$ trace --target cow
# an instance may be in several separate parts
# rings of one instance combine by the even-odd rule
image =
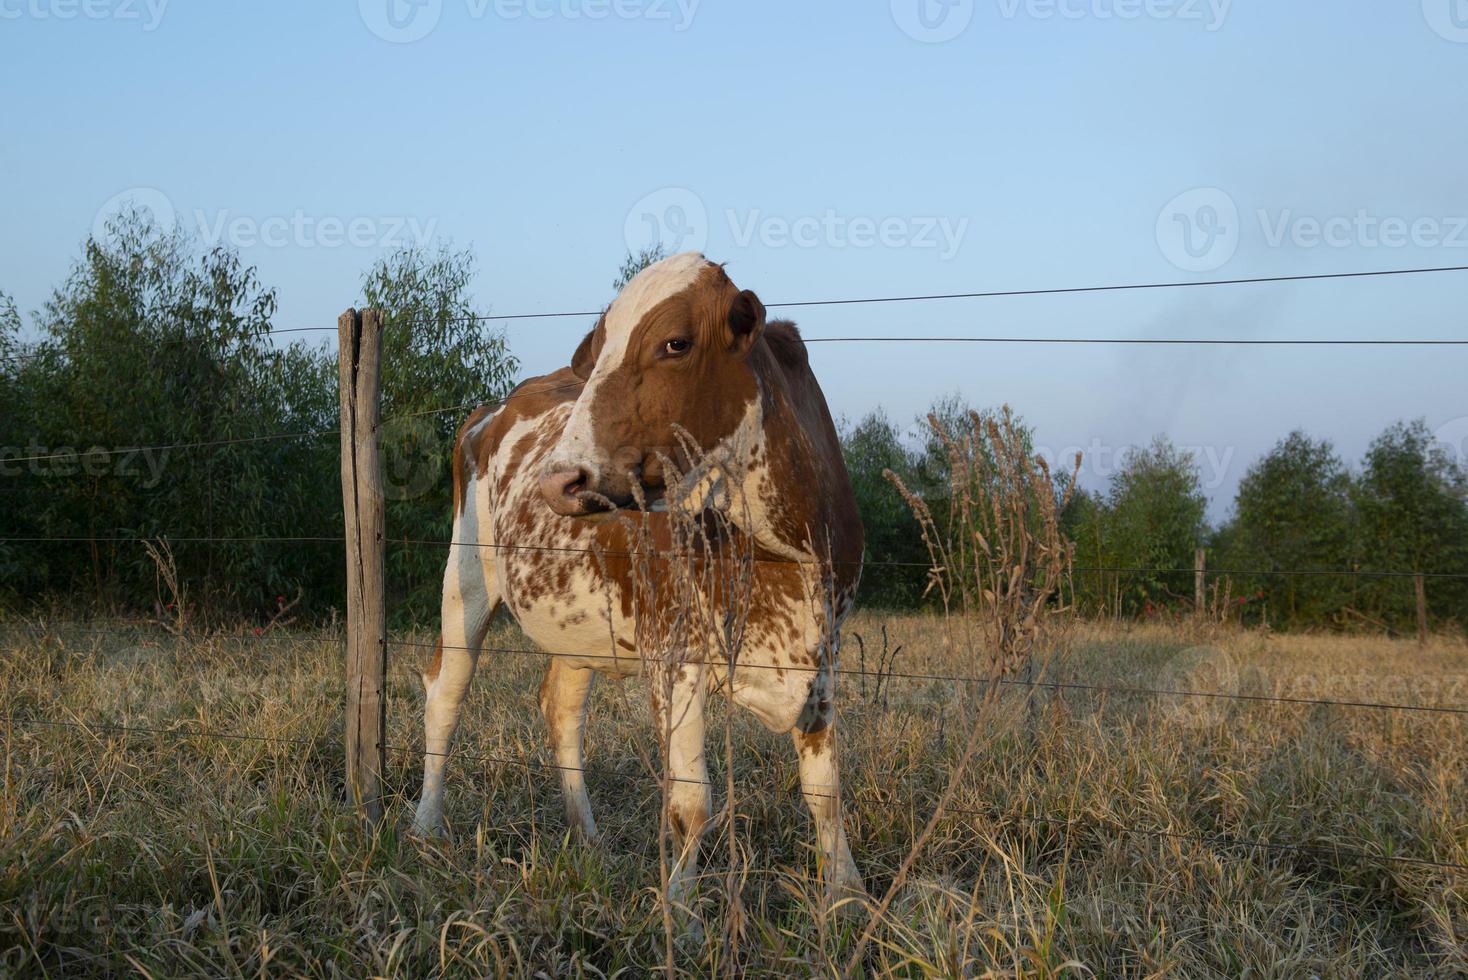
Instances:
[[[651,263],[624,286],[574,353],[570,366],[520,384],[497,409],[477,408],[460,429],[453,456],[454,526],[443,582],[441,634],[426,682],[424,779],[414,829],[427,836],[442,831],[444,776],[450,745],[491,618],[503,603],[529,638],[550,656],[539,696],[572,833],[589,843],[598,836],[584,777],[583,738],[589,692],[597,672],[622,678],[638,673],[644,656],[635,619],[632,537],[620,514],[635,513],[657,533],[670,499],[718,509],[753,557],[743,639],[733,670],[717,657],[694,658],[673,672],[660,711],[668,822],[677,854],[668,883],[668,900],[683,902],[697,872],[699,841],[712,810],[705,751],[705,696],[720,690],[773,731],[792,733],[803,791],[816,828],[824,880],[837,897],[864,893],[842,823],[837,759],[835,669],[840,624],[851,608],[861,569],[863,530],[833,422],[795,324],[769,319],[756,293],[737,288],[721,266],[691,251]],[[680,439],[721,458],[730,485],[693,503],[681,491],[695,475],[668,463]]]

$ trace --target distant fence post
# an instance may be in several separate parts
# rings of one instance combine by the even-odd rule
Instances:
[[[1416,611],[1419,644],[1426,645],[1428,638],[1428,615],[1425,585],[1425,575],[1418,571],[1414,576]]]
[[[1204,615],[1207,609],[1206,598],[1206,550],[1200,547],[1195,550],[1194,573],[1195,580],[1194,584],[1195,590],[1195,612],[1200,616]]]
[[[379,311],[349,309],[339,317],[339,335],[341,479],[344,509],[346,557],[346,782],[352,801],[361,808],[370,824],[376,824],[383,816],[382,779],[385,768],[385,711],[384,692],[386,673],[384,576],[385,508],[379,474],[380,354],[383,327]]]

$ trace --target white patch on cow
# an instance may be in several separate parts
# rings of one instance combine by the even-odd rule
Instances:
[[[630,339],[642,319],[661,302],[691,287],[712,263],[699,252],[683,252],[649,265],[628,282],[609,307],[605,316],[603,345],[594,368],[576,403],[559,442],[550,455],[552,469],[587,468],[596,485],[610,465],[611,455],[607,448],[597,446],[594,436],[594,416],[598,391],[606,376],[622,365],[627,358]]]

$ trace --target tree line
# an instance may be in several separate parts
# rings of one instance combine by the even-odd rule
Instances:
[[[230,249],[199,250],[183,233],[154,226],[143,214],[123,213],[100,238],[88,238],[68,277],[35,315],[35,339],[23,343],[21,319],[8,295],[0,295],[0,602],[12,608],[51,605],[79,613],[124,611],[207,618],[325,617],[344,595],[338,429],[338,365],[331,331],[273,337],[276,296]],[[475,272],[472,253],[444,247],[404,249],[381,259],[363,274],[357,302],[385,311],[381,429],[387,498],[389,599],[399,619],[425,620],[437,614],[444,548],[425,543],[446,541],[450,508],[449,454],[457,427],[472,405],[506,395],[519,368],[501,333],[467,317],[480,312],[467,292]],[[137,541],[161,540],[170,575]]]
[[[30,340],[11,298],[0,291],[0,607],[70,613],[116,612],[202,619],[322,619],[339,607],[344,586],[338,459],[337,358],[330,333],[276,335],[276,294],[227,247],[201,248],[177,230],[158,228],[138,213],[124,213],[84,245],[67,278],[34,315]],[[1075,544],[1074,601],[1088,614],[1148,617],[1191,606],[1193,551],[1204,546],[1235,617],[1285,626],[1377,625],[1403,629],[1413,614],[1412,578],[1345,573],[1468,571],[1468,477],[1419,422],[1403,422],[1383,431],[1354,471],[1327,442],[1293,432],[1247,471],[1229,521],[1210,527],[1196,460],[1162,439],[1127,456],[1104,489],[1070,488],[1062,529]],[[504,397],[520,369],[502,334],[471,318],[484,311],[469,294],[476,267],[471,252],[440,245],[389,253],[363,272],[357,303],[385,311],[382,435],[387,502],[389,603],[396,621],[430,622],[437,614],[444,544],[451,529],[450,449],[457,427],[472,405]],[[868,535],[861,601],[890,609],[924,608],[928,558],[917,523],[883,472],[889,469],[923,497],[942,524],[949,462],[942,442],[927,425],[900,427],[879,408],[842,430],[842,444]],[[1468,622],[1468,580],[1435,577],[1428,592],[1432,616],[1441,623]],[[934,403],[931,415],[952,434],[967,433],[983,416],[952,395]],[[618,288],[661,252],[629,255],[611,286]]]
[[[1408,631],[1416,616],[1415,573],[1425,573],[1429,615],[1440,626],[1468,624],[1468,474],[1420,420],[1396,422],[1377,435],[1357,468],[1349,467],[1329,442],[1294,430],[1248,468],[1238,488],[1231,516],[1211,526],[1198,461],[1163,437],[1126,454],[1103,488],[1070,487],[1061,526],[1074,545],[1073,602],[1087,615],[1145,617],[1194,612],[1194,554],[1203,548],[1210,572],[1206,599],[1211,614],[1287,628],[1360,627]],[[884,471],[895,472],[941,514],[946,478],[944,447],[925,417],[909,429],[897,425],[880,408],[841,428],[842,444],[866,527],[869,565],[863,576],[861,597],[867,604],[905,610],[924,606],[926,554],[915,519],[893,494]],[[969,408],[958,397],[937,400],[928,415],[949,431],[971,429]]]

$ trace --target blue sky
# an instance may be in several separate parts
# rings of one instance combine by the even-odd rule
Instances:
[[[279,327],[326,325],[359,297],[359,274],[392,243],[435,235],[476,251],[481,272],[475,296],[496,313],[592,309],[604,303],[621,256],[655,230],[669,245],[700,246],[768,302],[1468,264],[1468,0],[1341,0],[1332,4],[1218,0],[889,0],[859,4],[694,0],[333,0],[311,3],[169,0],[0,0],[0,73],[7,95],[0,149],[0,287],[31,311],[65,275],[89,229],[121,193],[170,211],[197,235],[234,245],[280,293]],[[1331,439],[1351,461],[1392,420],[1422,416],[1461,452],[1468,431],[1464,349],[832,346],[814,346],[812,359],[835,412],[854,418],[879,403],[905,423],[938,395],[957,390],[978,406],[1009,402],[1035,426],[1042,447],[1087,449],[1086,483],[1101,485],[1123,449],[1162,433],[1196,450],[1219,516],[1248,463],[1294,426]],[[1468,272],[1392,279],[791,310],[808,336],[869,333],[1282,337],[1464,337]],[[512,321],[508,338],[530,374],[566,363],[586,319]]]

